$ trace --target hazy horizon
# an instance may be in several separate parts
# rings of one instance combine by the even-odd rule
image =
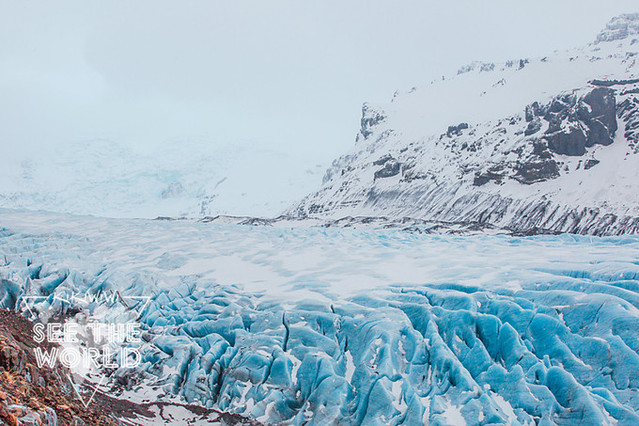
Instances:
[[[23,185],[14,175],[25,172],[41,185],[50,183],[44,172],[31,172],[59,153],[71,162],[79,144],[107,142],[131,155],[156,156],[170,147],[174,155],[197,158],[199,152],[216,158],[242,179],[226,192],[245,193],[270,171],[295,163],[289,174],[282,170],[271,199],[287,194],[278,207],[305,194],[320,183],[322,169],[351,148],[358,130],[362,102],[386,103],[396,90],[405,91],[455,73],[460,67],[475,60],[498,61],[538,56],[592,42],[611,17],[636,10],[633,1],[619,1],[602,5],[593,1],[514,3],[505,1],[486,3],[463,1],[441,3],[351,2],[192,2],[177,4],[169,1],[97,2],[76,1],[1,3],[0,8],[0,138],[7,162],[35,161],[15,172],[13,165],[0,174],[4,188]],[[242,162],[242,154],[232,154],[232,164],[220,156],[236,147],[243,153],[265,152],[272,163]],[[59,193],[69,186],[66,181],[83,180],[84,176],[71,176],[54,188]],[[228,177],[219,172],[206,178],[214,181]],[[130,168],[118,167],[104,171],[110,173]]]

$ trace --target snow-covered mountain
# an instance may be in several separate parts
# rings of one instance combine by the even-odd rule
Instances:
[[[151,148],[133,148],[108,140],[94,140],[86,142],[44,147],[36,151],[21,149],[6,153],[0,173],[0,207],[113,217],[142,217],[173,216],[201,217],[208,215],[227,214],[272,216],[290,206],[319,184],[324,167],[296,152],[268,149],[249,144],[219,146],[211,143],[196,141],[188,143],[182,141],[171,144],[160,144]]]
[[[639,14],[627,14],[613,19],[591,45],[567,51],[558,51],[541,58],[518,58],[502,63],[476,62],[461,68],[456,76],[398,93],[385,105],[364,104],[360,131],[351,152],[334,161],[326,173],[321,187],[288,213],[298,217],[332,219],[354,216],[425,219],[435,221],[489,225],[525,233],[548,232],[568,232],[601,235],[639,232]]]

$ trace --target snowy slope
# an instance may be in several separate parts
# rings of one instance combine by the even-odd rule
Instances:
[[[138,345],[144,362],[134,370],[119,368],[101,390],[140,403],[171,401],[198,404],[243,415],[265,423],[312,424],[576,424],[586,419],[593,424],[637,424],[639,405],[639,240],[635,237],[539,236],[535,237],[426,235],[400,231],[305,228],[276,228],[182,222],[90,218],[3,210],[0,214],[0,306],[40,312],[43,319],[66,311],[71,322],[95,317],[106,323],[140,322],[144,338]],[[131,297],[150,297],[144,303]]]
[[[88,142],[45,147],[35,152],[19,149],[5,154],[0,172],[0,207],[28,209],[112,217],[136,217],[179,216],[198,217],[221,214],[272,216],[287,208],[317,185],[321,179],[322,166],[317,165],[317,161],[289,152],[268,150],[247,144],[221,147],[199,142],[155,146],[151,149],[125,147],[113,141],[94,140]]]
[[[520,58],[500,64],[476,63],[461,68],[456,76],[402,93],[396,93],[390,103],[383,105],[364,105],[360,131],[354,148],[350,153],[334,161],[318,191],[306,197],[290,214],[300,217],[340,218],[346,216],[385,216],[395,218],[407,217],[431,220],[489,224],[521,232],[568,232],[594,234],[639,233],[639,35],[639,14],[616,17],[593,43],[583,48],[553,53],[543,58]]]

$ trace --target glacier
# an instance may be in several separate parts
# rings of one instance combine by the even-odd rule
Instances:
[[[314,226],[254,226],[196,222],[111,219],[9,210],[0,210],[0,306],[46,320],[47,315],[65,314],[70,320],[90,314],[106,322],[136,321],[142,328],[141,365],[133,369],[120,368],[109,373],[109,393],[136,401],[184,401],[239,414],[263,423],[306,424],[576,424],[638,424],[639,418],[639,236],[601,237],[569,235],[518,237],[480,233],[476,235],[427,234],[397,229],[351,229]],[[102,303],[70,295],[117,295]]]

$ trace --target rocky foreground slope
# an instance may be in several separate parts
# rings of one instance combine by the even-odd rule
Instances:
[[[461,68],[455,78],[432,82],[429,86],[395,94],[389,104],[376,106],[364,104],[360,130],[353,150],[335,161],[326,173],[321,188],[288,212],[292,217],[334,219],[353,216],[404,218],[493,226],[521,233],[542,233],[565,232],[600,235],[639,234],[639,33],[639,13],[614,18],[591,45],[534,59],[521,58],[500,64],[474,63]]]
[[[79,426],[88,424],[95,425],[118,425],[104,401],[97,403],[90,407],[86,407],[76,398],[71,384],[64,379],[69,375],[69,371],[61,367],[49,368],[45,366],[38,368],[33,348],[39,346],[33,341],[32,323],[15,312],[0,309],[0,424],[13,426],[20,425],[72,425]],[[46,347],[51,347],[51,343],[45,342]]]
[[[70,379],[72,372],[59,364],[51,368],[46,365],[39,367],[33,350],[38,347],[48,350],[58,345],[47,340],[38,343],[34,340],[33,323],[14,311],[0,308],[0,425],[15,426],[88,426],[119,426],[128,425],[133,426],[171,424],[257,425],[258,423],[249,421],[238,416],[187,404],[163,403],[138,404],[109,396],[102,392],[92,393],[93,388],[85,389],[78,395],[79,389]],[[0,293],[4,294],[7,283],[3,280]]]

